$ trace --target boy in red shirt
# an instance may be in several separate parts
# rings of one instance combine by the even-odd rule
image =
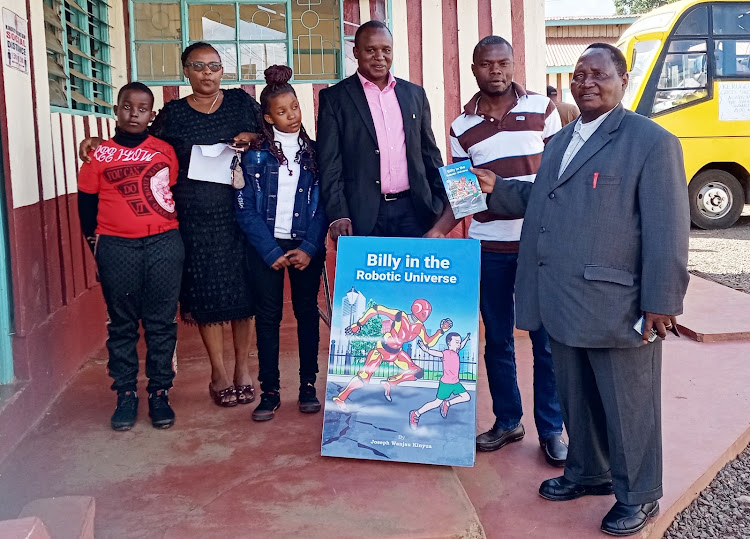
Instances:
[[[154,98],[150,88],[134,81],[122,87],[114,111],[117,118],[116,134],[111,140],[103,142],[92,154],[91,162],[83,165],[78,175],[79,213],[82,230],[94,254],[109,317],[107,346],[109,354],[108,371],[114,382],[110,388],[118,393],[117,406],[110,423],[114,430],[129,430],[135,423],[137,415],[138,323],[142,322],[147,346],[146,367],[149,412],[154,428],[170,428],[174,423],[175,415],[169,404],[168,395],[174,376],[173,362],[177,330],[176,316],[184,256],[184,250],[170,187],[176,183],[178,164],[174,149],[165,142],[149,135],[146,129],[155,116],[153,109]]]

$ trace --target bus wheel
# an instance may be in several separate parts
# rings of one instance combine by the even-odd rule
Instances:
[[[688,188],[690,203],[690,214],[692,222],[701,229],[721,229],[730,227],[737,221],[743,211],[745,200],[743,188],[735,176],[725,171],[716,169],[710,169],[697,174],[689,183]]]

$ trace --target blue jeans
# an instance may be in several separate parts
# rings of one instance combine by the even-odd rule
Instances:
[[[486,333],[485,359],[491,396],[493,401],[493,411],[496,417],[496,425],[505,430],[516,428],[520,423],[523,412],[520,393],[517,382],[513,330],[515,322],[514,289],[518,255],[482,251],[481,259],[480,308]],[[556,385],[548,335],[545,329],[528,332],[532,341],[534,362],[534,417],[539,437],[543,439],[555,434],[561,434],[563,423]]]

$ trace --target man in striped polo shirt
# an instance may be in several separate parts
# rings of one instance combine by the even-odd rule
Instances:
[[[470,159],[474,167],[488,169],[503,178],[534,182],[546,141],[561,129],[560,117],[553,103],[545,96],[529,93],[513,80],[513,49],[506,40],[497,36],[488,36],[480,41],[474,49],[472,69],[480,90],[465,106],[464,111],[451,125],[451,150],[454,162]],[[480,308],[486,331],[485,359],[496,421],[491,429],[477,437],[477,450],[494,451],[509,443],[521,440],[525,433],[521,420],[522,404],[517,383],[513,332],[515,315],[514,302],[514,286],[520,237],[523,220],[486,211],[473,216],[468,236],[481,241],[481,265]],[[534,416],[541,447],[549,464],[564,466],[568,448],[561,438],[563,424],[557,393],[548,336],[544,329],[530,332],[534,358]],[[441,235],[457,223],[448,207],[434,229],[427,236]]]

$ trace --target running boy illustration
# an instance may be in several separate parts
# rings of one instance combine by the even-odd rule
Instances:
[[[436,399],[428,402],[418,409],[409,412],[409,425],[412,430],[417,430],[420,415],[439,407],[442,418],[446,418],[450,406],[469,401],[470,397],[469,393],[459,381],[459,376],[460,361],[458,353],[466,344],[470,338],[469,332],[462,341],[459,333],[451,332],[446,337],[447,350],[439,351],[429,348],[422,340],[418,340],[418,346],[426,353],[434,357],[442,357],[443,365],[443,374],[439,383]]]

